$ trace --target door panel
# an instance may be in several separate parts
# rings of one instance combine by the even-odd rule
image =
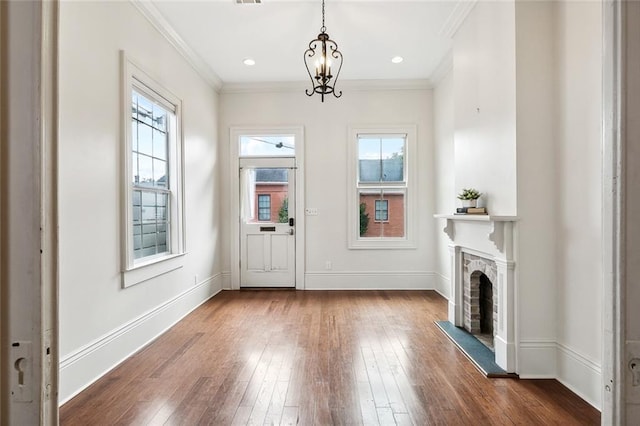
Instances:
[[[241,164],[241,219],[240,230],[241,252],[240,283],[241,287],[295,287],[295,231],[293,221],[289,221],[295,210],[295,159],[273,159],[273,167],[269,167],[269,160],[261,159],[259,167],[252,165],[249,160]],[[289,162],[292,167],[283,167],[283,162]]]

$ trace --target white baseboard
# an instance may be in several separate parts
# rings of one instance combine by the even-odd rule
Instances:
[[[222,290],[222,274],[217,274],[208,278],[171,299],[88,344],[65,356],[60,360],[59,381],[59,404],[62,405],[171,327],[199,306]]]
[[[518,361],[517,372],[522,379],[555,379],[557,370],[557,347],[555,341],[547,340],[532,340],[530,341],[520,341],[518,348]]]
[[[519,361],[518,366],[520,379],[556,379],[561,383],[596,409],[601,410],[602,400],[601,390],[602,386],[602,377],[601,366],[570,348],[562,344],[552,341],[521,341],[519,347]]]
[[[308,271],[305,275],[305,289],[310,290],[435,290],[435,274],[432,272],[420,271],[373,271],[369,272],[357,271]]]
[[[221,273],[222,277],[222,289],[225,290],[231,290],[231,272],[229,271],[224,271]]]
[[[450,278],[443,275],[439,273],[435,273],[435,291],[437,292],[446,299],[449,300],[450,296],[451,283]]]
[[[578,353],[565,345],[558,343],[557,359],[557,379],[564,385],[598,410],[602,410],[602,374],[601,365],[590,359]]]

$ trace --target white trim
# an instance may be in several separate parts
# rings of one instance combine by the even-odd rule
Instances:
[[[235,290],[240,289],[240,225],[239,168],[240,164],[239,149],[239,137],[245,135],[281,135],[286,134],[295,136],[295,197],[296,201],[295,214],[295,250],[296,254],[295,267],[295,277],[296,289],[305,289],[305,234],[304,192],[305,184],[304,161],[305,155],[304,128],[300,126],[230,126],[229,131],[229,161],[230,167],[229,171],[230,215],[231,220],[230,229],[230,246],[231,250],[230,259],[231,270],[228,288]],[[266,161],[275,159],[272,157],[264,157]]]
[[[532,340],[520,341],[517,348],[518,356],[518,373],[521,379],[555,379],[557,370],[556,366],[557,358],[556,354],[557,350],[557,345],[554,340],[546,339]]]
[[[441,61],[431,74],[430,79],[434,88],[438,86],[443,79],[450,73],[453,71],[453,53],[451,49],[442,59]]]
[[[438,34],[440,37],[453,38],[469,14],[475,6],[478,0],[465,0],[463,1],[458,1],[454,9],[444,23]]]
[[[311,271],[306,272],[306,290],[435,290],[434,282],[436,274],[429,271]]]
[[[222,274],[218,273],[204,280],[167,301],[100,337],[60,358],[60,392],[59,400],[61,405],[68,401],[80,392],[166,331],[202,304],[217,294],[222,290]]]
[[[602,407],[602,394],[601,390],[602,382],[602,370],[600,365],[589,358],[560,343],[557,343],[557,355],[558,359],[557,364],[557,380],[591,405],[600,411]]]
[[[625,69],[625,18],[626,2],[614,0],[605,0],[602,7],[603,38],[602,43],[603,50],[602,161],[602,229],[603,315],[602,394],[602,425],[617,425],[625,422],[625,351],[624,347],[625,335],[625,318],[626,302],[624,298],[626,283],[624,279],[624,256],[625,250],[623,213],[624,153],[625,129],[623,125],[625,110],[624,96],[626,92]]]
[[[417,204],[416,199],[419,195],[419,183],[417,179],[418,135],[416,124],[392,125],[352,125],[348,127],[347,170],[348,176],[347,225],[348,235],[347,240],[349,249],[376,249],[381,250],[404,249],[417,249]],[[402,187],[405,192],[405,238],[360,238],[359,234],[358,161],[358,134],[387,135],[406,135],[405,148],[405,182]],[[385,186],[394,186],[393,181]]]
[[[451,278],[447,277],[440,273],[435,272],[436,283],[435,290],[444,298],[449,301],[451,292]]]
[[[431,90],[434,86],[430,80],[426,79],[408,79],[406,80],[341,80],[340,85],[340,90],[351,91],[359,91],[388,90],[392,91],[403,90]],[[266,93],[280,93],[297,92],[304,93],[305,89],[309,89],[309,82],[293,81],[291,82],[267,82],[245,83],[225,83],[222,87],[221,94]]]
[[[129,0],[138,10],[152,25],[185,59],[188,64],[210,85],[218,92],[222,86],[222,82],[220,78],[202,58],[185,42],[153,4],[152,2],[139,0]]]

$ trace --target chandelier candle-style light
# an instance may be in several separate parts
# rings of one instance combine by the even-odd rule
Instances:
[[[343,59],[342,53],[338,50],[338,44],[332,40],[326,32],[325,21],[325,9],[324,0],[322,0],[322,23],[321,32],[317,37],[309,43],[309,47],[304,53],[304,59],[307,70],[313,86],[312,90],[304,90],[309,97],[316,93],[321,94],[321,101],[324,102],[325,95],[332,94],[337,98],[342,97],[342,91],[336,92],[335,87],[340,71],[342,67]],[[332,68],[337,71],[335,77],[332,73]]]

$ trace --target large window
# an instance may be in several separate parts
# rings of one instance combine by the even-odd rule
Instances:
[[[132,182],[133,256],[135,260],[169,252],[170,249],[167,232],[170,222],[169,218],[171,189],[169,179],[169,167],[168,149],[170,128],[168,128],[169,117],[173,117],[175,113],[169,111],[162,105],[134,89],[132,93],[131,118],[132,128],[131,132],[132,152]]]
[[[182,144],[180,134],[180,100],[150,78],[123,55],[124,98],[127,124],[125,135],[125,165],[125,199],[124,249],[123,286],[129,286],[176,268],[175,263],[167,262],[184,252],[182,224],[182,185],[181,172]]]
[[[351,129],[351,174],[353,178],[352,197],[350,208],[350,248],[407,248],[414,247],[411,224],[413,220],[411,189],[414,181],[411,177],[415,139],[415,127],[392,127],[387,129]]]

